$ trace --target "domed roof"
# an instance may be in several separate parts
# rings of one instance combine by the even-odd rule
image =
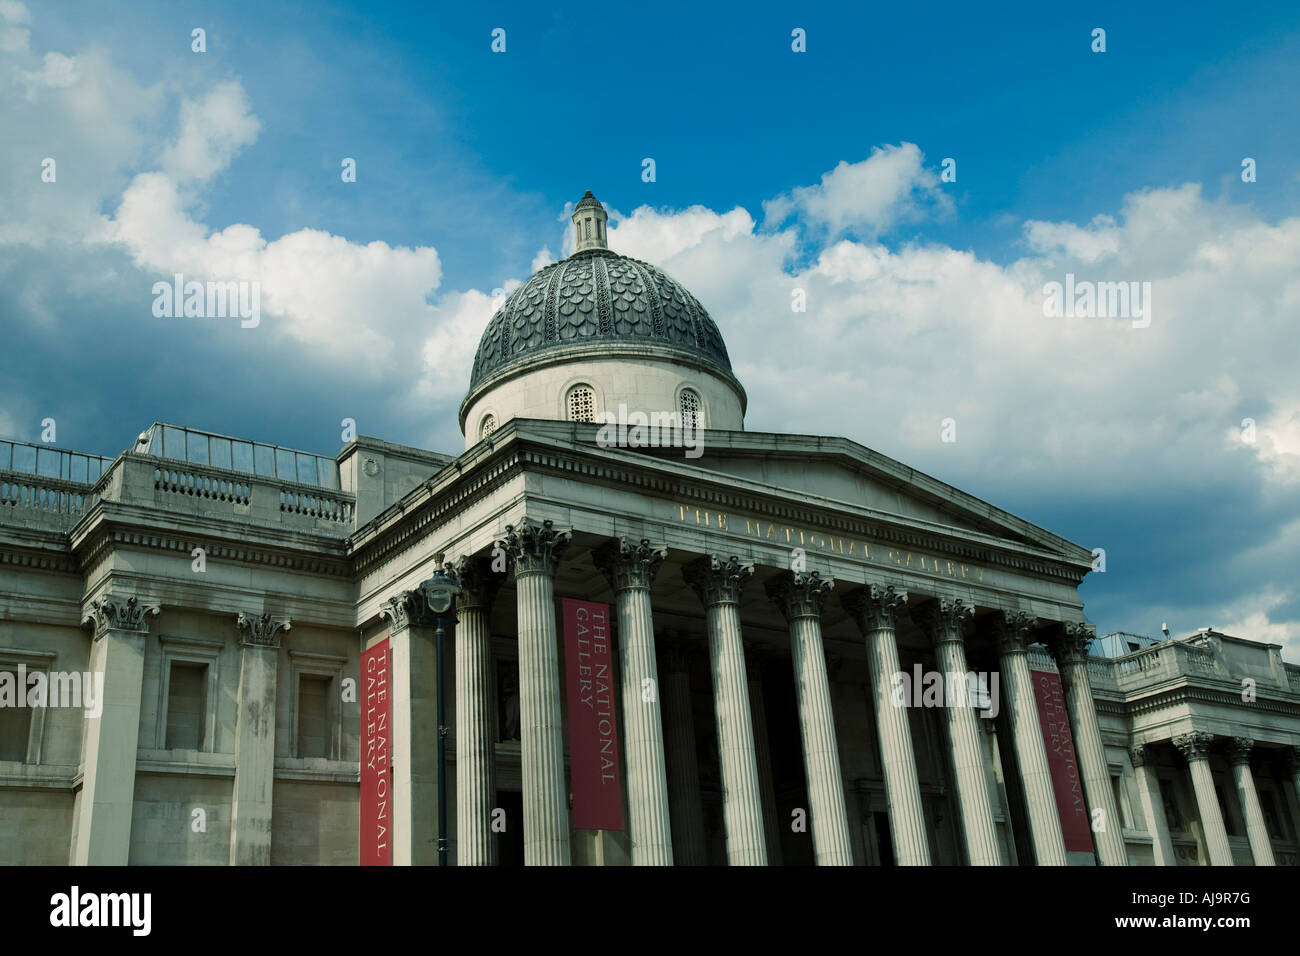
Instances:
[[[606,343],[627,343],[660,349],[719,368],[730,376],[731,364],[719,330],[703,306],[684,287],[656,267],[604,248],[603,228],[598,226],[589,247],[559,262],[545,267],[514,291],[489,322],[476,353],[469,390],[511,366],[523,364],[548,351],[587,344],[597,356]],[[579,205],[603,208],[588,192]]]

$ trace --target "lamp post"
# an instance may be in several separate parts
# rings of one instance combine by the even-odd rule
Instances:
[[[454,575],[443,569],[444,553],[435,554],[435,574],[420,584],[418,590],[422,596],[424,617],[436,627],[436,672],[437,694],[438,750],[438,858],[440,866],[447,866],[446,740],[447,736],[444,667],[444,642],[446,629],[453,628],[458,621],[454,610],[456,597],[462,590]]]

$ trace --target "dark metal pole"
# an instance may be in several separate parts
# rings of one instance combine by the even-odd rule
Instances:
[[[446,788],[446,739],[447,735],[444,669],[444,626],[439,618],[436,634],[436,665],[438,740],[438,858],[439,866],[447,866],[447,811]]]

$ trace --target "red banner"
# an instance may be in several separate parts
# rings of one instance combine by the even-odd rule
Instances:
[[[564,598],[563,610],[570,751],[570,769],[575,829],[623,831],[622,797],[618,774],[618,754],[614,702],[616,692],[610,642],[609,605]]]
[[[391,866],[391,802],[390,755],[389,640],[386,638],[361,654],[361,677],[364,690],[361,724],[362,757],[360,774],[359,861],[362,866]]]
[[[1093,853],[1089,812],[1075,756],[1075,750],[1059,674],[1033,670],[1031,674],[1040,721],[1066,850]],[[1107,821],[1107,825],[1118,825],[1118,821]]]

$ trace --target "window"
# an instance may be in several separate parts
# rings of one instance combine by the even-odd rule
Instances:
[[[1269,789],[1259,789],[1258,794],[1262,812],[1264,816],[1267,829],[1271,838],[1276,839],[1285,839],[1286,835],[1281,822],[1273,792]]]
[[[25,762],[27,757],[33,710],[26,706],[28,688],[18,686],[18,670],[7,667],[0,671],[0,684],[13,688],[15,696],[15,706],[0,706],[0,761],[10,761]]]
[[[569,391],[567,400],[568,420],[575,422],[595,422],[595,405],[594,390],[588,385],[576,385]]]
[[[703,426],[702,417],[700,413],[701,405],[698,394],[691,389],[684,389],[681,393],[679,401],[680,416],[683,429],[695,429]]]
[[[173,660],[171,664],[168,697],[165,746],[169,750],[203,750],[206,707],[207,665]]]
[[[591,237],[591,225],[592,221],[590,218],[585,221],[585,238],[590,239]]]
[[[479,435],[480,440],[486,438],[496,430],[497,424],[495,416],[490,413],[482,417],[480,426]]]
[[[290,649],[291,674],[290,682],[293,698],[288,728],[293,758],[336,760],[348,759],[341,730],[343,726],[340,690],[345,673],[346,657]]]
[[[301,674],[299,678],[297,756],[301,758],[312,757],[327,758],[331,756],[332,733],[329,725],[330,713],[329,704],[332,678],[313,674]]]

